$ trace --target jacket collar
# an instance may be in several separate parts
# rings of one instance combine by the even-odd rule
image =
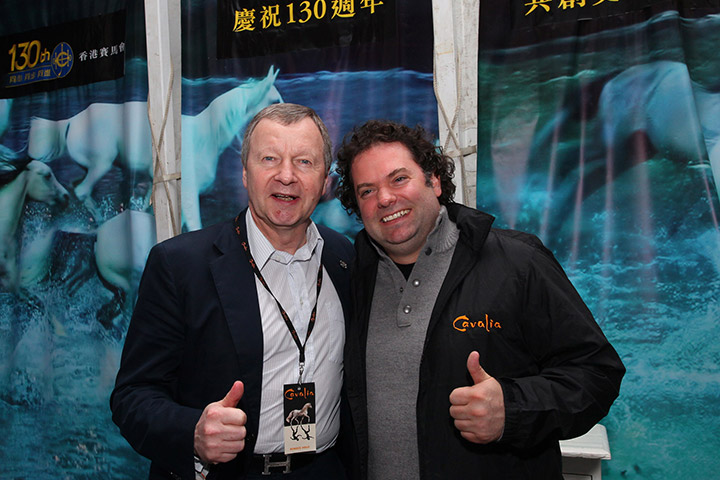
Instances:
[[[214,242],[214,246],[219,254],[223,255],[235,250],[241,248],[241,242],[239,242],[238,234],[240,234],[240,238],[247,239],[247,233],[245,221],[245,216],[248,210],[246,208],[239,213],[237,218],[238,218],[239,231],[236,232],[235,224],[231,221],[226,223],[220,230]]]
[[[461,238],[467,241],[476,252],[481,250],[491,230],[495,217],[479,210],[456,203],[452,203],[447,206],[449,218],[455,222],[461,233]]]

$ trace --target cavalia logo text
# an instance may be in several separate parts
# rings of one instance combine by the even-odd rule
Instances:
[[[489,332],[496,329],[502,329],[502,325],[498,322],[490,318],[488,314],[485,314],[485,318],[482,320],[470,320],[466,315],[462,315],[456,318],[453,322],[453,328],[461,332],[465,332],[469,330],[480,329],[485,330]]]
[[[315,396],[315,394],[313,390],[305,388],[301,388],[299,389],[287,389],[284,393],[284,397],[289,400],[293,400],[297,398],[302,398],[307,399]]]

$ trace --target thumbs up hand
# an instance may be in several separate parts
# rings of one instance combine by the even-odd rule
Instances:
[[[236,381],[223,399],[206,406],[195,428],[194,437],[195,452],[205,463],[225,463],[235,458],[239,452],[244,449],[246,432],[245,426],[247,419],[245,412],[236,407],[244,392],[244,384],[240,381]]]
[[[450,414],[454,420],[455,427],[460,431],[462,437],[473,443],[485,444],[497,440],[503,434],[505,418],[504,398],[500,384],[479,365],[479,353],[473,350],[468,357],[467,368],[475,384],[467,387],[460,387],[453,390],[449,398],[451,403]]]

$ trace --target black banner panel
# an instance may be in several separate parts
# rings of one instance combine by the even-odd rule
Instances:
[[[293,0],[280,3],[264,0],[218,0],[217,58],[242,58],[326,47],[348,47],[363,44],[386,42],[396,37],[396,15],[395,0]]]
[[[12,35],[0,37],[0,98],[13,98],[35,93],[119,78],[124,75],[125,55],[125,10]]]

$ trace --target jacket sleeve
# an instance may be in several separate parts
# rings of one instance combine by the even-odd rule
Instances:
[[[176,400],[178,387],[178,371],[182,360],[185,337],[180,295],[175,286],[167,257],[162,244],[151,249],[140,285],[137,302],[128,330],[115,387],[110,400],[113,420],[119,427],[122,434],[137,452],[153,461],[154,466],[172,473],[175,478],[194,479],[193,444],[194,427],[201,415],[201,410],[180,405]]]
[[[618,355],[605,336],[559,264],[548,250],[540,246],[535,248],[525,276],[522,322],[523,336],[535,360],[534,371],[530,375],[519,378],[498,378],[503,390],[506,414],[505,428],[500,443],[526,448],[551,438],[564,439],[582,435],[607,414],[617,396],[625,369]]]

